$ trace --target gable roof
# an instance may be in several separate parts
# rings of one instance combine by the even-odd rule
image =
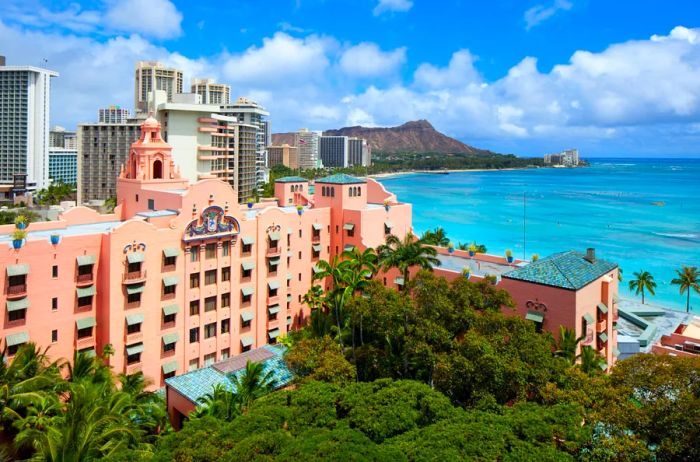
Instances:
[[[366,179],[361,179],[353,176],[341,173],[342,174],[335,174],[316,180],[316,183],[343,184],[357,184],[366,183]]]
[[[616,268],[618,264],[597,258],[592,262],[585,259],[585,254],[573,250],[554,254],[547,257],[531,263],[526,266],[501,275],[505,278],[525,281],[572,290],[577,290],[583,287]]]
[[[305,178],[298,176],[285,176],[287,177],[282,177],[275,180],[275,182],[283,183],[300,182],[308,182],[309,180]]]

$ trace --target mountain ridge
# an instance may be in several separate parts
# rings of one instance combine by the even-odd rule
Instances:
[[[385,153],[430,153],[453,154],[488,155],[497,154],[491,151],[474,147],[446,135],[436,130],[428,120],[420,119],[415,121],[409,121],[401,125],[392,127],[375,127],[353,126],[327,130],[323,131],[323,136],[344,136],[364,138],[368,141],[373,151]],[[292,145],[294,141],[294,133],[278,133],[272,135],[273,144],[277,145],[286,143]]]

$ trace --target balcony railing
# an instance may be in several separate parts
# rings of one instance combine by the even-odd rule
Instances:
[[[86,337],[76,339],[76,349],[80,350],[86,348],[90,347],[95,345],[95,337],[94,335]]]
[[[604,320],[602,321],[597,322],[596,327],[597,333],[604,332],[607,330],[607,321]]]
[[[125,367],[125,373],[128,375],[135,374],[142,371],[142,364],[143,363],[140,362],[132,364],[127,364]]]
[[[312,242],[315,243],[319,243],[321,241],[321,237],[319,233],[319,235],[314,235],[316,234],[312,235]]]
[[[24,284],[17,284],[8,286],[7,291],[7,298],[18,298],[23,297],[27,295],[27,287],[26,283]]]
[[[267,257],[268,256],[272,256],[279,255],[281,252],[281,246],[275,246],[273,247],[269,247],[266,252]]]
[[[140,271],[135,271],[124,273],[123,278],[123,284],[132,284],[146,281],[146,270],[138,270]]]
[[[76,278],[76,281],[77,285],[89,285],[93,283],[93,274],[91,273],[87,273],[85,274],[78,274]]]

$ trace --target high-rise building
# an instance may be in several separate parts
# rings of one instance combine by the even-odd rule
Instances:
[[[367,166],[371,165],[371,148],[367,140],[360,138],[354,138],[350,137],[348,141],[348,162],[349,166]]]
[[[255,171],[257,192],[261,192],[266,180],[268,171],[267,166],[267,147],[271,142],[271,135],[269,122],[267,119],[269,112],[256,102],[240,96],[234,103],[226,105],[222,105],[220,109],[220,114],[235,118],[240,123],[252,126],[256,128],[255,142],[256,150],[256,160]]]
[[[349,167],[349,138],[346,136],[320,136],[319,152],[321,161],[324,167]]]
[[[285,144],[278,146],[268,146],[268,166],[271,168],[277,165],[283,165],[292,169],[299,169],[298,156],[298,148],[285,143]]]
[[[311,131],[305,128],[301,128],[295,135],[295,144],[298,149],[299,168],[304,169],[314,169],[320,167],[319,148],[319,141],[321,132]]]
[[[129,119],[123,123],[87,123],[78,125],[77,192],[79,204],[86,203],[95,200],[105,200],[116,196],[116,179],[119,174],[121,165],[126,162],[131,144],[140,138],[140,119]]]
[[[55,126],[49,130],[49,148],[61,148],[77,150],[77,137],[76,132],[68,131],[63,127],[59,126]]]
[[[52,182],[60,182],[73,185],[77,184],[77,150],[57,147],[49,147],[49,177]]]
[[[99,111],[98,123],[106,123],[121,124],[126,123],[127,119],[130,117],[128,109],[122,108],[119,106],[110,106],[106,108],[100,108]]]
[[[12,186],[16,179],[26,177],[26,186],[17,184],[17,189],[37,190],[49,185],[49,126],[51,78],[59,76],[57,72],[32,66],[6,66],[4,57],[0,57],[0,186],[5,198],[9,198]]]
[[[202,104],[213,104],[226,105],[230,103],[230,86],[225,84],[216,83],[213,79],[200,79],[196,78],[192,80],[191,88],[191,92],[202,96]]]
[[[137,113],[143,113],[147,111],[149,94],[155,90],[164,90],[167,96],[167,101],[171,102],[174,94],[183,93],[183,72],[178,69],[165,67],[165,65],[156,61],[138,61],[135,69],[134,106]]]
[[[180,167],[182,176],[192,182],[208,178],[219,178],[228,182],[237,192],[239,202],[243,202],[256,195],[257,189],[258,152],[257,143],[260,125],[242,122],[244,118],[221,114],[221,105],[201,104],[201,96],[196,94],[176,95],[173,102],[167,102],[163,91],[156,91],[152,103],[151,110],[164,127],[163,137],[172,147],[173,158]]]

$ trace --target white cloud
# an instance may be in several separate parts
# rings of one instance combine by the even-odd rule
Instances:
[[[171,38],[179,36],[182,31],[180,26],[183,16],[170,0],[149,0],[145,2],[141,0],[111,0],[105,16],[105,23],[118,31],[135,32],[158,38]]]
[[[470,83],[480,84],[481,77],[473,64],[475,60],[474,56],[467,50],[461,50],[454,53],[447,67],[445,68],[440,68],[428,63],[421,64],[416,71],[414,76],[416,83],[431,88],[452,88],[456,86],[463,86]]]
[[[340,66],[344,73],[351,76],[362,77],[375,77],[394,73],[406,61],[406,47],[396,49],[392,51],[384,52],[374,43],[363,42],[345,50],[340,59]]]
[[[548,6],[544,4],[538,4],[525,11],[524,15],[524,19],[526,23],[526,29],[530,29],[538,25],[561,11],[569,11],[573,6],[572,2],[568,0],[553,0],[553,2]]]
[[[412,0],[379,0],[378,3],[373,10],[373,15],[378,16],[386,12],[405,12],[411,9],[413,5]]]

